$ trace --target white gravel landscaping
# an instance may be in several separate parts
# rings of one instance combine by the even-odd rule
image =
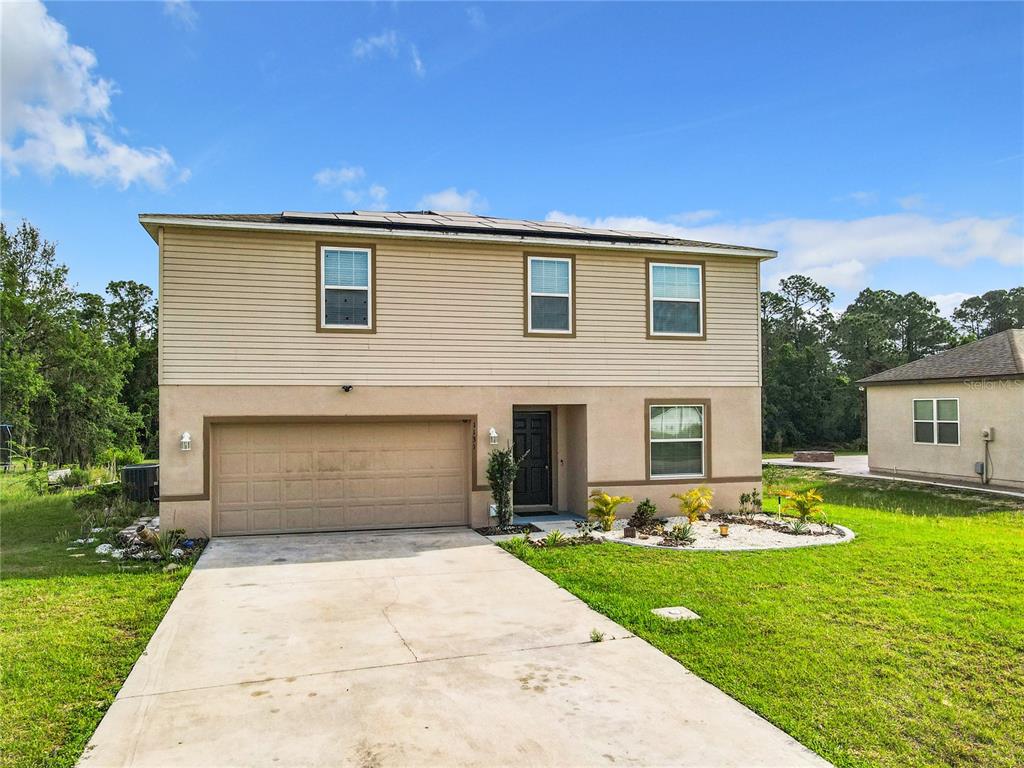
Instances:
[[[610,542],[638,546],[654,547],[662,549],[690,550],[746,551],[816,546],[842,543],[852,540],[855,536],[854,532],[842,526],[833,526],[831,531],[818,523],[809,523],[809,534],[797,535],[755,525],[729,522],[729,535],[724,537],[719,534],[719,522],[700,520],[692,524],[696,542],[683,547],[661,547],[662,538],[658,536],[623,538],[623,530],[626,525],[626,520],[616,520],[613,530],[608,532],[595,531],[593,535]],[[669,517],[666,529],[671,530],[672,526],[686,522],[686,517]],[[757,518],[767,521],[775,520],[771,516],[762,515]]]

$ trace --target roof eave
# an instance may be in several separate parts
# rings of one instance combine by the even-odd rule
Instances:
[[[703,246],[560,238],[539,236],[436,231],[389,228],[374,228],[339,225],[320,225],[305,223],[232,221],[139,214],[139,222],[153,239],[157,241],[157,229],[162,226],[180,226],[211,229],[353,235],[365,238],[368,234],[378,238],[445,240],[449,241],[501,243],[558,247],[578,246],[597,249],[700,254],[743,257],[767,260],[777,257],[777,251],[764,249]]]
[[[981,380],[993,380],[1024,379],[1024,373],[1000,373],[998,374],[970,374],[942,377],[924,377],[878,380],[874,380],[870,377],[854,382],[860,386],[869,386],[913,384],[946,383],[967,382]]]

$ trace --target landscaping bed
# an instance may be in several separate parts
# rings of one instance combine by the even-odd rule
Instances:
[[[595,531],[594,535],[608,541],[635,546],[680,549],[726,551],[772,549],[813,546],[846,542],[854,539],[854,533],[846,527],[814,522],[807,522],[803,531],[794,531],[794,522],[765,514],[744,516],[715,514],[689,524],[694,541],[685,543],[666,538],[665,534],[677,526],[682,526],[689,522],[688,518],[676,516],[665,519],[658,527],[649,532],[629,531],[627,521],[617,520],[610,532]],[[723,523],[727,525],[727,534],[723,536],[721,532]]]

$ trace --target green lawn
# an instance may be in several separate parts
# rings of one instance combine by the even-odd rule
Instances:
[[[853,528],[859,536],[849,544],[798,550],[739,553],[646,550],[612,544],[527,551],[525,560],[599,611],[632,630],[839,766],[1024,766],[1024,514],[1019,505],[997,497],[933,491],[829,476],[813,470],[778,470],[786,487],[801,489],[812,485],[821,488],[830,520]],[[669,623],[648,613],[651,608],[684,604],[702,616],[700,621]]]
[[[787,458],[792,458],[793,454],[792,450],[784,452],[762,452],[762,459]],[[830,449],[836,456],[866,455],[866,451],[862,450]]]
[[[77,539],[78,521],[71,507],[73,493],[36,497],[24,490],[23,476],[0,475],[0,764],[7,766],[72,766],[190,570],[164,575],[155,564],[104,562],[94,552],[95,544],[68,553],[69,542],[57,542],[58,535],[67,529]]]

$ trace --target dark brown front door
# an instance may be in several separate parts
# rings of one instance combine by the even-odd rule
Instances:
[[[516,506],[550,505],[552,501],[551,474],[551,413],[546,411],[516,411],[513,415],[513,442],[514,454],[518,458],[525,454],[525,458],[520,467],[514,487],[513,501]]]

